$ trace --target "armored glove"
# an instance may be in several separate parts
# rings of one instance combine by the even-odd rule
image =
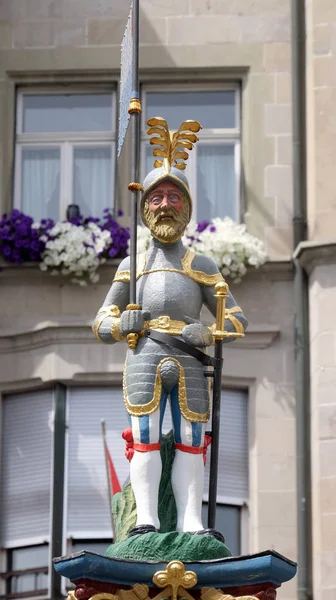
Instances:
[[[187,324],[183,329],[181,334],[184,341],[192,346],[199,347],[206,347],[212,345],[212,333],[209,328],[201,323],[196,323]]]
[[[121,314],[120,321],[120,332],[123,337],[125,337],[130,333],[140,333],[144,329],[145,321],[149,319],[149,313],[145,311],[139,310],[126,310]]]

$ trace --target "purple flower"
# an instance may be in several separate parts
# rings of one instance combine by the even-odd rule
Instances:
[[[203,220],[205,221],[201,221],[198,223],[197,230],[200,233],[202,233],[209,225],[210,224],[209,221]]]
[[[210,232],[216,232],[216,228],[213,224],[210,228]]]

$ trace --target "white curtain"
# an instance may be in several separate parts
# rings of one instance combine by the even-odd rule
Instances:
[[[22,211],[31,216],[38,221],[43,218],[51,218],[55,220],[59,220],[60,192],[60,150],[57,148],[42,148],[38,149],[24,148],[22,151],[22,185],[21,189],[22,203]]]
[[[105,208],[112,208],[111,164],[111,147],[107,146],[103,147],[74,148],[74,164],[73,203],[80,205],[81,215],[88,216],[101,217]]]
[[[50,536],[50,511],[52,475],[53,411],[53,396],[52,391],[47,390],[40,392],[32,392],[6,396],[3,401],[2,451],[1,462],[1,543],[3,547],[13,547],[48,541]]]
[[[217,217],[223,217],[228,216],[234,219],[237,218],[236,209],[236,184],[234,150],[234,144],[200,144],[197,149],[197,221],[208,220]]]

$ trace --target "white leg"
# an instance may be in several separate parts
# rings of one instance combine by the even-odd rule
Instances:
[[[203,529],[202,518],[202,503],[204,483],[204,463],[202,454],[193,454],[176,450],[172,471],[172,483],[177,509],[177,530],[182,531],[197,531]],[[192,425],[181,416],[181,439],[182,443],[188,446],[192,446]],[[200,445],[203,446],[204,442],[205,424],[203,424]]]
[[[130,464],[130,475],[131,483],[135,497],[137,509],[137,521],[136,525],[154,525],[158,530],[160,526],[158,516],[158,496],[162,467],[160,451],[142,452],[135,451]]]
[[[136,525],[154,525],[158,530],[160,526],[158,515],[158,497],[162,466],[161,458],[159,449],[154,451],[144,452],[135,451],[130,464],[130,479],[136,502],[137,510],[137,521]],[[160,435],[160,410],[148,416],[149,443],[158,443]],[[134,442],[138,443],[142,443],[140,431],[140,418],[136,417],[131,418]]]
[[[187,531],[192,532],[202,530],[203,526],[201,516],[204,481],[204,469],[203,456],[199,454],[191,454],[176,450],[172,473],[172,483],[177,509],[177,531]]]

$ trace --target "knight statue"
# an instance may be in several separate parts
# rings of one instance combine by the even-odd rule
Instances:
[[[188,181],[183,171],[188,156],[186,149],[192,149],[201,125],[194,121],[185,121],[176,133],[170,133],[166,121],[158,117],[149,120],[149,135],[156,135],[149,143],[159,146],[152,154],[160,157],[144,180],[140,208],[142,220],[151,233],[150,249],[137,257],[136,283],[137,305],[129,305],[130,283],[130,257],[125,258],[119,266],[110,289],[94,321],[93,330],[99,341],[110,345],[126,339],[131,333],[137,341],[127,352],[123,384],[124,400],[133,436],[133,455],[130,465],[130,479],[136,502],[137,523],[128,535],[159,531],[158,496],[161,473],[160,443],[162,424],[168,397],[170,402],[175,446],[175,455],[172,471],[172,484],[177,510],[177,531],[212,535],[223,541],[221,534],[213,529],[204,529],[201,516],[204,476],[205,431],[210,409],[209,386],[204,367],[197,354],[201,349],[203,356],[213,341],[213,328],[202,324],[200,317],[203,304],[216,316],[215,284],[224,280],[214,261],[208,257],[194,253],[183,245],[182,238],[192,214],[192,200]],[[225,341],[233,340],[244,332],[248,322],[229,291],[225,311],[225,330],[232,334]]]

